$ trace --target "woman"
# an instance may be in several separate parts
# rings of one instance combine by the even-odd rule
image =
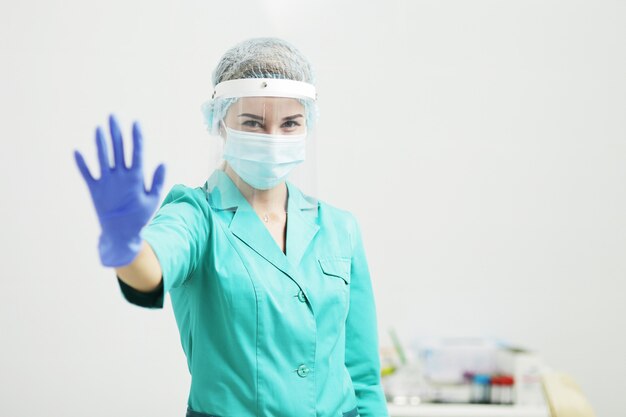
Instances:
[[[145,190],[141,169],[142,136],[137,123],[133,127],[133,163],[128,169],[124,164],[121,133],[113,116],[109,121],[116,165],[110,169],[102,131],[97,128],[96,140],[102,176],[98,181],[92,178],[82,156],[76,151],[76,162],[89,187],[102,227],[98,248],[103,265],[114,267],[124,296],[131,303],[150,308],[162,308],[164,295],[169,292],[192,379],[186,416],[242,417],[247,416],[336,416],[387,417],[386,404],[380,382],[375,302],[359,228],[352,215],[303,194],[296,186],[284,179],[304,159],[306,138],[316,119],[315,92],[310,64],[291,44],[273,37],[245,40],[225,53],[213,74],[214,94],[202,108],[209,131],[224,138],[223,166],[215,170],[203,187],[174,186],[150,222],[158,203],[164,176],[163,164],[156,169],[150,192]]]

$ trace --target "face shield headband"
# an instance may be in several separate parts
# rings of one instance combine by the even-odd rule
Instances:
[[[269,97],[285,97],[303,99],[309,99],[315,101],[317,97],[315,86],[306,82],[283,79],[261,78],[250,78],[246,79],[238,79],[225,81],[216,85],[211,99],[250,97],[264,96]]]

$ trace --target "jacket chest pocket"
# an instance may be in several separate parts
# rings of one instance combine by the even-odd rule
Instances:
[[[345,287],[350,284],[350,278],[351,260],[348,258],[319,258],[318,261],[322,271],[324,275],[329,277],[338,279],[343,281]]]
[[[321,272],[321,279],[324,290],[324,310],[333,312],[335,319],[341,322],[345,321],[348,313],[351,276],[351,259],[347,258],[331,257],[333,258],[318,258],[318,262]]]

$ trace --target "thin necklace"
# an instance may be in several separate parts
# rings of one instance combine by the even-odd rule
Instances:
[[[266,223],[270,222],[269,221],[269,214],[267,213],[266,212],[263,216],[263,221]],[[287,213],[289,212],[285,211],[285,215],[289,214]]]

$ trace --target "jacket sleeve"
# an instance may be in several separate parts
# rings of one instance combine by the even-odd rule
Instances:
[[[351,238],[352,250],[350,296],[350,305],[346,323],[346,341],[345,364],[351,376],[356,394],[359,417],[384,417],[388,416],[387,404],[381,382],[377,327],[376,309],[370,276],[359,226],[355,219],[351,215]]]
[[[120,289],[127,301],[138,306],[149,308],[163,308],[164,297],[170,290],[183,286],[195,270],[206,248],[209,237],[209,215],[205,192],[200,188],[191,188],[177,183],[171,190],[165,198],[155,216],[147,226],[141,231],[141,236],[150,246],[158,259],[162,272],[162,282],[154,291],[147,293],[138,291],[126,284],[118,278]]]
[[[148,292],[139,291],[136,289],[130,286],[123,281],[118,276],[117,278],[122,294],[127,301],[138,306],[148,308],[162,308],[164,303],[163,281],[161,281],[159,285],[155,290]]]

